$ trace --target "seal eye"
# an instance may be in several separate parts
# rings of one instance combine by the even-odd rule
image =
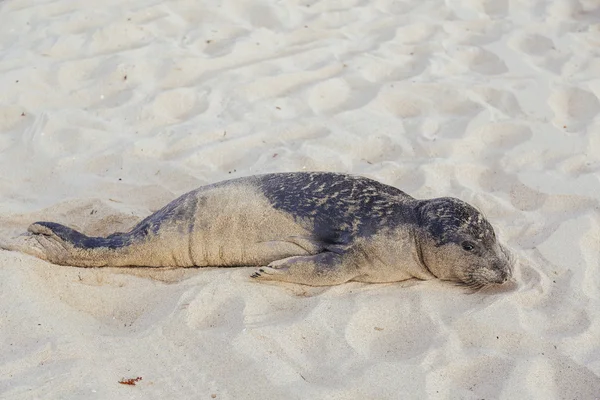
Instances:
[[[475,247],[473,243],[466,241],[461,244],[463,249],[466,251],[472,251]]]

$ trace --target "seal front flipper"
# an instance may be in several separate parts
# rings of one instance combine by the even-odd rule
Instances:
[[[348,262],[348,257],[344,255],[329,251],[310,256],[294,256],[272,262],[267,266],[258,269],[251,277],[257,279],[282,281],[286,282],[303,284],[313,286],[324,286],[335,285],[349,281],[353,279],[359,275],[354,263]]]

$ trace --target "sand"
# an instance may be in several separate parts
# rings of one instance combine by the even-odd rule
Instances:
[[[516,258],[514,287],[472,295],[440,281],[377,285],[352,283],[330,288],[254,283],[249,269],[124,270],[64,268],[16,252],[0,251],[0,398],[9,399],[600,399],[600,3],[596,0],[418,0],[164,1],[4,0],[0,4],[0,238],[21,234],[36,219],[61,222],[94,235],[126,229],[180,194],[204,184],[257,173],[306,170],[339,171],[369,176],[421,198],[456,196],[482,209]],[[118,382],[139,377],[133,386]]]

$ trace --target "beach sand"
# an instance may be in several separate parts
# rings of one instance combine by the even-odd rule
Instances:
[[[600,3],[596,0],[416,0],[164,1],[4,0],[0,10],[0,238],[14,238],[36,220],[58,221],[96,236],[126,229],[179,195],[204,184],[257,173],[312,170],[339,171],[367,176],[397,187],[418,198],[457,196],[482,210],[516,258],[514,286],[470,295],[450,284],[432,281],[377,285],[351,283],[329,288],[258,283],[249,279],[252,269],[86,269],[54,265],[16,252],[0,251],[0,398],[13,399],[600,399]],[[139,377],[133,386],[118,382]]]

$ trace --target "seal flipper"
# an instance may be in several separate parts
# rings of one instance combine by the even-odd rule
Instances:
[[[73,245],[74,248],[89,249],[104,247],[111,249],[123,247],[129,244],[128,236],[124,234],[113,234],[105,238],[101,237],[90,237],[64,225],[52,222],[36,222],[29,226],[28,231],[35,235],[43,235],[51,237],[55,239]]]
[[[130,243],[130,235],[126,234],[120,235],[112,235],[106,238],[87,236],[75,230],[60,224],[51,222],[36,222],[29,226],[28,230],[31,234],[29,242],[22,251],[36,256],[56,264],[86,267],[119,266],[119,250],[124,248]]]
[[[348,257],[343,254],[339,254],[331,251],[324,252],[310,256],[295,256],[272,262],[267,266],[258,269],[251,277],[256,279],[281,281],[308,285],[313,286],[324,286],[335,285],[350,281],[359,275],[354,264],[348,261]]]

